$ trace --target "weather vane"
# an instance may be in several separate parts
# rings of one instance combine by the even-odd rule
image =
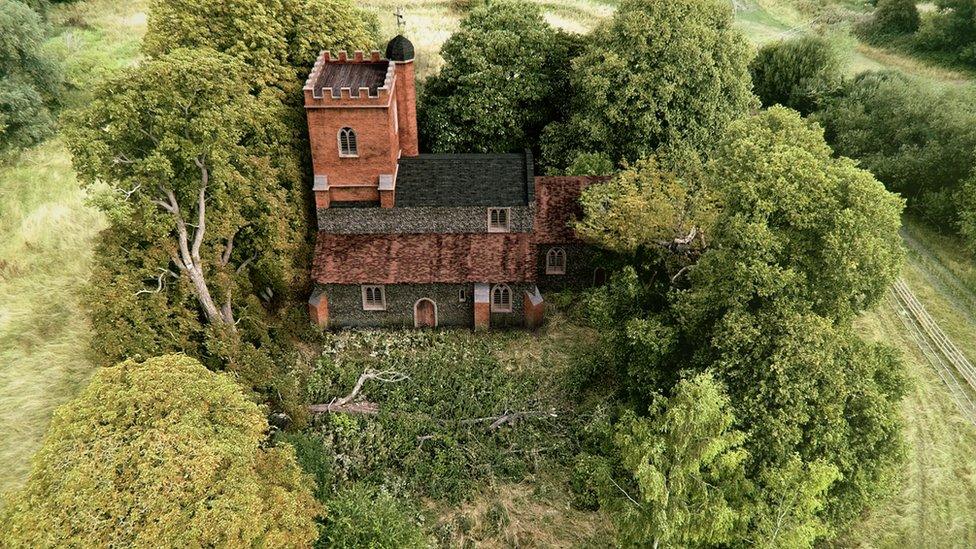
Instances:
[[[405,22],[404,17],[402,11],[402,6],[398,5],[394,14],[397,20],[397,27],[399,35],[403,33],[405,26]]]

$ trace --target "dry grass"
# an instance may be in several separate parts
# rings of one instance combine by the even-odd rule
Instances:
[[[85,359],[90,329],[83,315],[79,292],[87,276],[93,240],[104,223],[101,215],[84,204],[85,195],[76,179],[63,144],[55,140],[24,153],[13,165],[0,166],[0,494],[21,484],[29,467],[29,459],[39,444],[54,408],[73,396],[90,376],[91,367]],[[74,25],[48,40],[46,46],[63,60],[73,91],[66,99],[68,106],[82,103],[92,85],[111,71],[134,62],[145,23],[143,1],[93,0],[57,8],[51,13],[54,23]]]

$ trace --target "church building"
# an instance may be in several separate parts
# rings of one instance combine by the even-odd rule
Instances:
[[[313,187],[318,229],[312,272],[315,288],[308,302],[311,320],[322,327],[410,326],[417,327],[464,326],[478,329],[509,326],[537,327],[543,321],[545,302],[543,291],[570,285],[601,283],[604,272],[591,264],[589,251],[571,230],[571,222],[582,214],[577,201],[583,188],[599,177],[536,177],[531,153],[505,154],[419,154],[413,45],[401,34],[389,42],[384,59],[377,50],[368,55],[322,52],[303,89],[314,171]]]

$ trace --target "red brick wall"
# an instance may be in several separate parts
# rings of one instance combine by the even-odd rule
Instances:
[[[417,156],[419,153],[416,111],[416,97],[414,65],[413,60],[396,64],[396,96],[399,124],[399,141],[403,156]]]
[[[399,150],[398,135],[394,132],[393,111],[391,104],[386,106],[355,106],[332,108],[312,108],[307,110],[307,114],[314,174],[327,175],[330,188],[348,185],[378,185],[379,175],[395,173],[397,157]],[[338,132],[342,127],[350,127],[356,132],[358,157],[352,158],[339,157]]]

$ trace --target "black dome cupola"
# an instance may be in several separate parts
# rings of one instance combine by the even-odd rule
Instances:
[[[398,62],[413,61],[415,53],[413,44],[401,34],[397,34],[388,44],[386,50],[386,59],[393,61]]]

